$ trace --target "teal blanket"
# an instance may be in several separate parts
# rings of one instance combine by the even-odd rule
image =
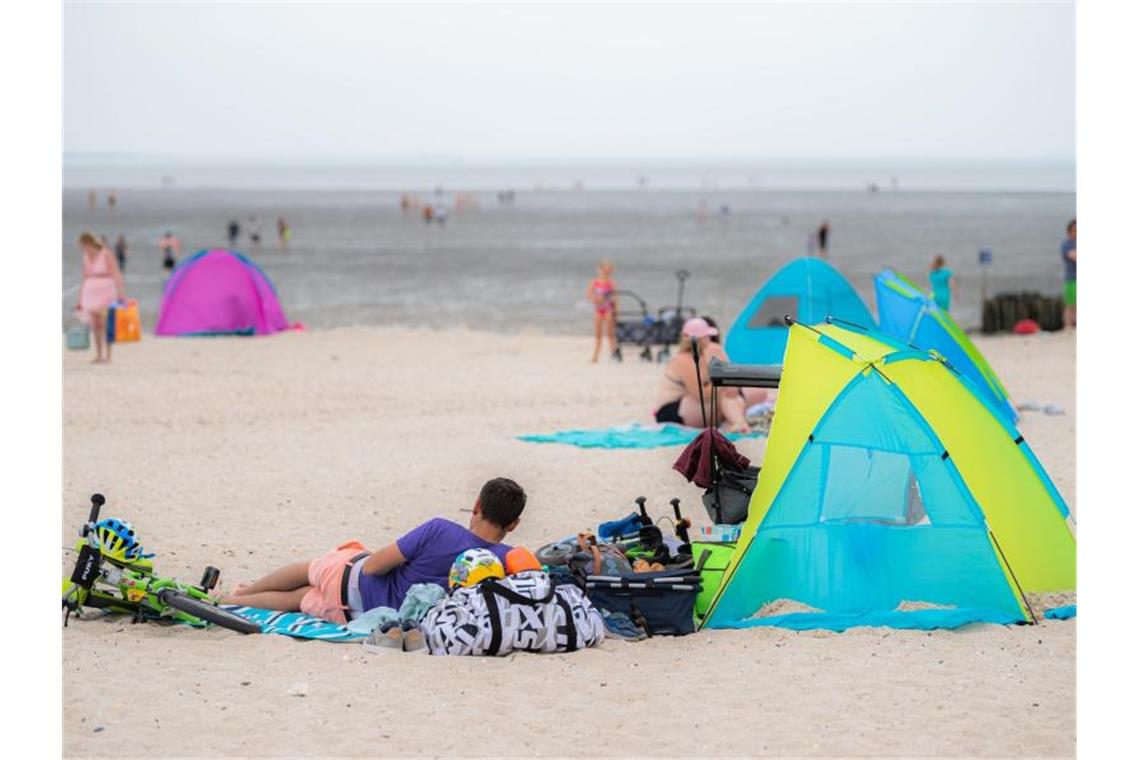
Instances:
[[[518,440],[534,443],[559,443],[585,448],[626,449],[645,449],[685,445],[691,442],[702,430],[670,423],[646,425],[635,423],[598,430],[570,430],[541,435],[518,435]],[[738,434],[734,433],[725,436],[731,440],[763,437],[761,433]]]
[[[353,632],[344,626],[298,612],[285,612],[233,605],[223,605],[223,608],[235,613],[246,619],[261,625],[263,633],[273,633],[303,639],[312,639],[336,642],[350,642],[359,641],[367,637],[368,633]]]

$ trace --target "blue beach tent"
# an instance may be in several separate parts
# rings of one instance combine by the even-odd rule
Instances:
[[[726,336],[725,349],[732,362],[751,364],[782,364],[788,336],[788,328],[783,321],[786,314],[800,323],[810,325],[821,323],[829,316],[865,327],[874,327],[874,320],[858,294],[836,269],[819,258],[804,257],[789,262],[766,281],[737,318]]]
[[[888,267],[875,276],[875,288],[881,333],[925,351],[935,351],[947,360],[953,368],[968,378],[997,412],[1013,423],[1019,418],[996,374],[980,352],[948,314],[914,284]]]

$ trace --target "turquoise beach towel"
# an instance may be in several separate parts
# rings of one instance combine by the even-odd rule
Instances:
[[[352,631],[344,626],[298,612],[286,612],[233,605],[221,605],[226,609],[262,626],[262,633],[269,633],[285,635],[295,638],[339,642],[353,642],[367,638],[368,632],[360,633]]]
[[[1046,610],[1044,615],[1047,619],[1064,620],[1070,619],[1076,617],[1076,605],[1067,605]]]
[[[566,430],[544,435],[518,435],[517,440],[534,443],[559,443],[585,448],[626,449],[645,449],[685,445],[689,443],[701,432],[702,428],[693,428],[669,423],[648,425],[635,423],[598,430]],[[731,440],[762,437],[763,433],[733,434],[725,436]]]

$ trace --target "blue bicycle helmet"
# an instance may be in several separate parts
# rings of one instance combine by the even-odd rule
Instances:
[[[114,558],[125,560],[135,560],[144,556],[142,552],[143,548],[136,538],[134,529],[129,522],[119,520],[115,518],[108,518],[99,521],[95,526],[95,533],[102,552]]]

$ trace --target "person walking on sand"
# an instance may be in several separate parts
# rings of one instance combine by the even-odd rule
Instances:
[[[111,346],[106,340],[106,321],[108,308],[117,300],[125,301],[125,290],[121,273],[110,250],[93,233],[85,232],[77,239],[83,255],[82,277],[75,309],[77,317],[91,328],[95,338],[96,356],[92,363],[109,363],[111,359]]]
[[[169,273],[176,267],[177,260],[180,255],[180,241],[169,229],[160,240],[158,245],[162,256],[162,264],[164,269]]]
[[[952,292],[956,292],[956,283],[953,278],[953,271],[947,268],[945,258],[941,255],[936,255],[931,263],[929,277],[932,289],[932,297],[936,304],[944,311],[950,313]]]
[[[1064,309],[1064,324],[1068,327],[1076,328],[1076,290],[1077,268],[1077,223],[1074,218],[1067,226],[1066,237],[1059,248],[1063,266],[1064,289],[1063,293]]]
[[[125,274],[125,267],[128,250],[127,243],[124,235],[121,232],[116,239],[114,246],[114,251],[120,272]]]
[[[597,363],[601,347],[603,331],[605,331],[609,341],[612,359],[620,359],[616,338],[616,316],[617,310],[616,285],[612,277],[613,265],[610,261],[604,260],[598,264],[598,275],[590,284],[586,292],[586,297],[594,306],[595,345],[591,362]]]

